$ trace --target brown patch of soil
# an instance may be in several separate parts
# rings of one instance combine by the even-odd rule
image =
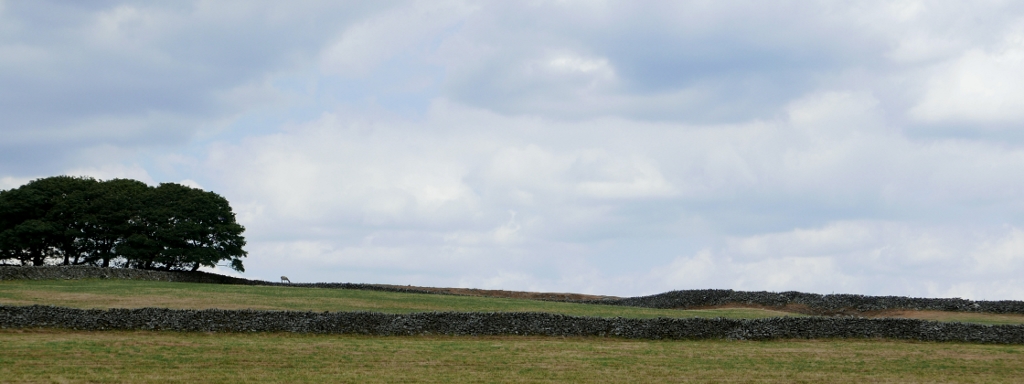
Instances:
[[[378,286],[436,293],[444,293],[469,296],[476,296],[506,298],[543,300],[588,300],[619,299],[619,297],[570,293],[531,292],[517,291],[491,290],[464,288],[443,288],[395,285],[384,285],[382,284]]]
[[[907,310],[881,310],[877,311],[867,311],[860,313],[860,316],[874,318],[927,318],[931,320],[935,320],[948,312],[940,311],[929,311]]]
[[[795,313],[807,315],[821,315],[821,313],[810,308],[802,304],[789,304],[785,306],[769,306],[753,304],[737,303],[729,303],[727,304],[712,306],[701,306],[695,307],[675,308],[682,310],[703,310],[726,309],[732,308],[751,309],[758,309],[772,311]]]

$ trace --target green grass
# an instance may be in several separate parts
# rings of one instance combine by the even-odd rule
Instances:
[[[975,323],[993,325],[1003,325],[1024,324],[1024,315],[1014,314],[974,313],[966,312],[921,311],[895,311],[883,317],[901,317],[948,322],[952,322]]]
[[[86,332],[55,330],[0,330],[0,382],[638,382],[1018,382],[1024,375],[1024,346],[1014,346],[874,340],[797,340],[762,342],[726,341],[654,341],[601,338],[466,337],[380,337],[345,335],[259,334],[217,334],[158,332]]]
[[[123,331],[87,332],[53,329],[0,329],[0,382],[547,382],[1018,382],[1024,375],[1024,346],[1015,346],[885,340],[789,340],[758,342],[715,340],[689,341],[660,341],[607,338],[481,337],[321,335],[281,333],[199,333]],[[607,317],[712,317],[757,318],[787,314],[759,309],[663,310],[512,299],[288,287],[269,287],[112,280],[0,281],[0,304],[22,305],[39,304],[82,308],[143,307],[342,311],[361,310],[397,313],[432,311],[532,311]],[[1014,323],[1022,316],[907,311],[903,316],[975,322]]]
[[[759,309],[735,308],[700,310],[651,309],[615,306],[578,304],[518,299],[402,293],[357,290],[262,286],[253,286],[118,280],[20,280],[0,282],[0,304],[17,305],[44,304],[80,308],[130,308],[153,307],[189,309],[204,309],[208,308],[319,311],[373,311],[389,313],[401,313],[441,311],[504,312],[545,312],[581,316],[645,318],[664,317],[699,317],[760,318],[784,316],[800,316],[791,313]]]
[[[665,317],[688,317],[759,318],[802,315],[788,312],[751,308],[726,308],[694,310],[653,309],[599,305],[591,305],[504,298],[402,293],[358,290],[304,288],[280,286],[253,286],[139,281],[114,279],[108,280],[90,279],[86,280],[26,280],[0,281],[0,304],[17,305],[41,304],[83,308],[130,308],[153,307],[188,309],[205,309],[209,308],[317,311],[373,311],[391,313],[442,311],[504,312],[519,311],[558,313],[579,316],[644,318]],[[949,322],[954,321],[987,324],[1024,324],[1024,315],[926,311],[896,311],[879,316],[914,318]]]

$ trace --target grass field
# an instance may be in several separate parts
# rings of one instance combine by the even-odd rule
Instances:
[[[578,304],[516,299],[403,293],[357,290],[207,284],[120,280],[36,280],[0,281],[0,304],[17,305],[44,304],[80,308],[130,308],[153,307],[188,309],[205,309],[209,308],[320,311],[373,311],[391,313],[442,311],[503,312],[521,311],[558,313],[581,316],[647,318],[662,317],[701,317],[758,318],[799,315],[783,312],[760,309],[732,308],[701,310],[673,310]]]
[[[284,334],[211,334],[163,332],[85,332],[50,330],[0,330],[0,379],[5,382],[401,382],[887,382],[1018,382],[1024,375],[1024,346],[1007,346],[874,340],[800,340],[761,342],[723,341],[648,341],[596,338],[476,337],[386,337]]]
[[[891,311],[886,313],[868,317],[900,317],[949,322],[953,322],[976,323],[994,325],[1005,324],[1024,324],[1024,315],[1012,314],[1000,314],[959,312],[925,311]]]
[[[0,281],[0,304],[17,305],[43,304],[81,308],[130,308],[153,307],[188,309],[204,309],[209,308],[320,311],[353,311],[357,310],[396,313],[436,311],[462,311],[495,312],[524,311],[557,313],[581,316],[647,318],[660,317],[688,317],[761,318],[783,316],[803,316],[795,313],[753,308],[725,308],[694,310],[651,309],[614,306],[577,304],[518,299],[402,293],[356,290],[325,289],[271,286],[253,286],[94,279],[78,280]],[[1018,315],[925,311],[891,311],[875,316],[917,318],[928,320],[969,322],[987,324],[1024,324],[1024,315]]]
[[[48,329],[0,329],[0,382],[536,382],[1019,382],[1024,375],[1024,346],[915,342],[887,340],[788,340],[761,342],[713,340],[691,341],[659,341],[606,338],[484,337],[383,337],[348,335],[312,335],[281,333],[198,333],[122,331],[90,332]],[[177,283],[119,280],[0,281],[0,304],[21,305],[39,304],[86,308],[131,308],[146,307],[342,311],[361,310],[397,313],[432,311],[531,311],[607,317],[711,317],[756,318],[793,314],[760,309],[728,308],[701,310],[663,310],[497,298],[415,294],[352,290]],[[1024,323],[1024,316],[906,311],[889,315],[937,320],[991,323]]]

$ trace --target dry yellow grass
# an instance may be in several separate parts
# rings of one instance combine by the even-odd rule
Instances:
[[[1013,346],[873,340],[790,340],[763,342],[723,341],[654,341],[601,338],[474,337],[382,337],[342,335],[266,334],[217,334],[158,332],[82,332],[63,330],[23,329],[0,331],[0,382],[541,382],[1019,382],[1024,375],[1024,346]],[[366,291],[236,286],[112,280],[70,281],[0,282],[0,304],[51,304],[83,308],[136,307],[285,309],[292,310],[370,310],[399,313],[433,310],[480,311],[541,311],[590,316],[763,317],[786,313],[758,309],[730,308],[686,311],[571,304],[498,298],[408,294]],[[906,311],[885,314],[941,320],[1012,323],[1023,322],[1022,316]]]
[[[0,281],[0,304],[17,305],[41,304],[83,308],[128,308],[155,307],[185,309],[251,309],[317,311],[374,311],[392,313],[443,311],[488,312],[544,312],[583,316],[649,318],[658,317],[703,317],[758,318],[799,315],[763,309],[735,308],[682,311],[677,310],[579,304],[521,299],[402,293],[356,290],[180,283],[121,280],[69,280],[23,281]]]
[[[262,334],[208,334],[161,332],[84,332],[53,330],[0,330],[0,382],[486,382],[985,382],[1019,382],[1024,375],[1024,346],[1012,346],[872,340],[797,340],[762,342],[722,341],[653,341],[593,338],[477,337],[381,337],[338,335]]]
[[[531,311],[559,313],[582,316],[651,318],[656,317],[702,317],[757,318],[784,316],[803,316],[798,313],[762,308],[751,308],[736,306],[687,310],[649,309],[599,305],[588,305],[507,298],[436,295],[350,290],[179,283],[121,280],[51,280],[47,281],[0,281],[0,304],[15,305],[43,304],[83,308],[129,308],[156,307],[186,309],[255,309],[274,310],[349,311],[358,310],[400,313],[434,311]],[[864,315],[872,317],[899,317],[943,321],[955,321],[988,324],[1024,324],[1024,315],[926,311],[887,311]]]

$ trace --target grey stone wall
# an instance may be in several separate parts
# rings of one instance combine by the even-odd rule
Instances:
[[[96,331],[107,330],[147,330],[205,332],[286,332],[338,334],[397,335],[532,335],[573,337],[586,336],[646,339],[720,339],[765,340],[785,338],[877,338],[1010,344],[1024,344],[1024,325],[1004,325],[994,326],[958,323],[946,323],[909,319],[874,319],[843,317],[780,318],[750,320],[718,319],[637,319],[578,317],[544,313],[465,313],[445,312],[402,314],[388,314],[368,312],[314,312],[235,310],[178,310],[158,308],[90,310],[48,306],[0,306],[0,328],[28,328],[41,327]]]
[[[50,266],[28,267],[2,266],[0,270],[0,280],[54,280],[100,278],[142,280],[155,281],[191,282],[202,283],[235,284],[245,283],[249,280],[202,272],[157,271],[125,268],[104,268],[92,266]]]
[[[789,305],[805,306],[809,313],[824,315],[853,314],[870,311],[891,310],[926,310],[1024,314],[1024,301],[975,301],[957,298],[916,298],[893,296],[870,296],[846,294],[823,295],[810,293],[792,292],[750,292],[727,290],[685,290],[668,292],[649,296],[619,299],[588,301],[581,301],[587,303],[656,308],[687,308],[716,306],[728,304],[741,304],[771,307],[783,307]]]

